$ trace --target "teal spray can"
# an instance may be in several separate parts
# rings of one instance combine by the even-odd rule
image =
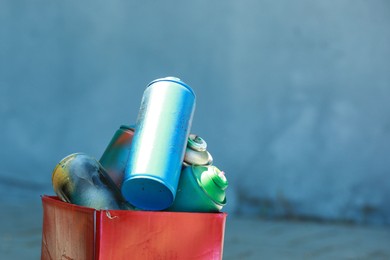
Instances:
[[[105,150],[99,161],[101,165],[105,168],[109,176],[120,190],[123,180],[124,173],[128,158],[134,133],[134,126],[121,125],[119,129],[115,133]]]

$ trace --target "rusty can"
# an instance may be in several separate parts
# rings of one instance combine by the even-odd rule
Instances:
[[[121,209],[133,209],[133,207],[126,202],[116,185],[113,182],[99,162],[95,158],[83,153],[74,153],[66,157],[59,162],[53,171],[52,178],[53,189],[60,199],[66,202],[78,205],[99,209],[110,209],[114,210]]]

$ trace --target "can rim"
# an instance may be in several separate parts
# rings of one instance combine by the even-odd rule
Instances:
[[[122,125],[121,124],[120,129],[127,130],[129,130],[134,131],[135,129],[136,128],[132,125]]]
[[[181,80],[180,78],[169,76],[171,77],[167,77],[156,79],[149,83],[147,86],[148,87],[153,84],[159,82],[163,81],[172,82],[176,83],[181,85],[191,92],[191,94],[195,97],[196,97],[195,93],[191,87],[182,81]]]

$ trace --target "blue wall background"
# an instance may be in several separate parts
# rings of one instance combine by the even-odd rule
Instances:
[[[53,194],[51,187],[51,171],[62,158],[71,153],[82,151],[99,158],[119,125],[135,122],[144,88],[153,79],[170,75],[179,77],[193,87],[198,97],[192,131],[207,140],[217,166],[226,171],[230,182],[227,211],[231,213],[276,217],[311,218],[354,221],[359,223],[390,224],[390,101],[390,5],[388,1],[311,1],[307,0],[293,1],[134,1],[114,0],[110,1],[2,0],[0,4],[0,159],[0,199],[3,207],[30,207],[40,212],[39,194]]]

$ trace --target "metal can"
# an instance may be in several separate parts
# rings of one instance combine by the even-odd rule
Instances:
[[[115,184],[120,190],[123,180],[124,173],[130,150],[131,145],[134,134],[134,126],[121,125],[119,129],[115,133],[110,142],[99,161],[101,165],[105,168],[108,174]]]
[[[200,212],[220,212],[226,203],[226,195],[225,190],[228,186],[228,182],[224,173],[214,166],[189,166],[183,168],[180,179],[175,200],[172,206],[168,208],[168,211]]]
[[[177,78],[170,77],[153,80],[147,87],[143,95],[136,125],[136,130],[134,135],[126,168],[124,180],[121,189],[124,196],[130,203],[138,208],[146,210],[160,210],[165,209],[173,203],[175,197],[183,160],[185,150],[194,112],[196,99],[194,91],[186,84]]]
[[[66,202],[78,205],[99,209],[110,209],[114,210],[119,209],[133,209],[133,207],[127,203],[120,193],[120,191],[112,181],[104,169],[96,159],[83,153],[75,153],[66,157],[59,162],[53,171],[52,176],[52,182],[54,190],[60,199]]]
[[[207,145],[206,141],[199,136],[198,136],[194,134],[190,134],[188,138],[188,140],[185,154],[183,163],[185,166],[196,165],[212,165],[213,161],[213,159],[211,155],[206,149],[207,149]]]

